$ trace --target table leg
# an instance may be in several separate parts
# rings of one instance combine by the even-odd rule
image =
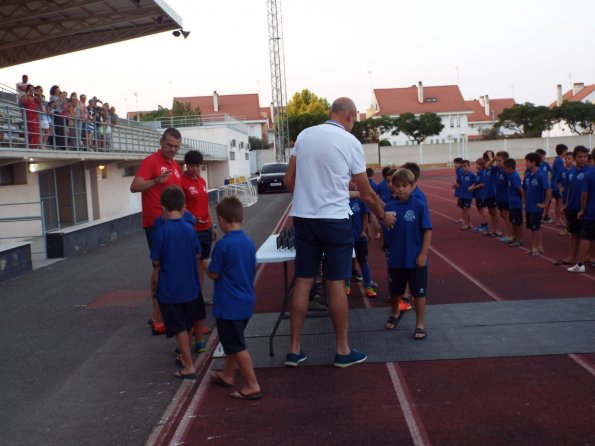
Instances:
[[[269,352],[270,356],[274,356],[273,344],[273,340],[276,333],[280,324],[281,320],[285,318],[285,315],[289,305],[290,295],[291,297],[291,291],[294,286],[295,280],[295,276],[292,280],[290,285],[288,278],[288,269],[287,262],[283,262],[284,270],[284,298],[282,303],[281,310],[269,338]]]

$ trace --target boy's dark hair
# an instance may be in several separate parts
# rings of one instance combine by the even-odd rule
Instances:
[[[493,158],[495,155],[494,151],[490,150],[486,150],[483,154],[482,157],[483,160],[487,161],[491,158],[488,157],[488,153],[491,153]]]
[[[546,156],[547,154],[545,150],[541,149],[537,149],[536,151],[535,149],[535,153],[539,154],[541,156]]]
[[[164,138],[168,135],[172,136],[173,138],[177,140],[181,140],[182,136],[180,132],[176,129],[171,127],[165,130],[162,136],[162,138]]]
[[[566,152],[568,151],[568,147],[564,144],[557,144],[555,148],[555,149],[557,155],[561,155]]]
[[[470,166],[470,161],[468,160],[462,160],[462,162],[461,162],[463,165]]]
[[[161,205],[165,207],[169,212],[175,211],[179,211],[183,209],[185,205],[185,198],[184,193],[180,187],[176,185],[172,185],[165,188],[162,192],[160,197],[160,201]]]
[[[185,154],[184,159],[185,164],[189,164],[196,165],[203,164],[203,156],[201,152],[194,150],[190,150]]]
[[[416,181],[415,175],[412,171],[407,168],[398,168],[392,176],[391,181],[393,185],[397,185],[404,184],[414,185]]]
[[[229,196],[224,198],[218,203],[216,207],[216,211],[217,215],[227,222],[232,223],[241,223],[243,220],[243,207],[241,201],[235,196]]]
[[[388,166],[384,166],[382,170],[382,175],[385,179],[386,177],[392,168]]]
[[[573,157],[575,157],[580,153],[590,154],[589,153],[588,149],[585,146],[579,145],[575,147],[573,151]]]
[[[418,164],[417,164],[413,162],[407,162],[400,167],[411,171],[414,175],[416,183],[417,182],[421,174],[421,170]]]
[[[463,161],[464,160],[460,157],[458,157],[454,159],[453,162],[454,163],[456,163],[461,164]]]
[[[509,168],[516,169],[516,161],[512,158],[507,158],[503,163],[504,166]]]
[[[538,168],[541,163],[541,157],[539,153],[535,152],[536,153],[529,153],[525,156],[525,160],[528,161],[533,162]]]
[[[392,168],[388,171],[387,176],[390,177],[392,180],[392,177],[397,170],[397,169]]]
[[[496,154],[496,155],[504,160],[506,160],[510,157],[508,152],[506,151],[498,151]]]
[[[485,166],[486,164],[486,158],[485,160],[482,156],[482,158],[478,158],[475,163],[477,165]]]
[[[371,178],[374,174],[375,173],[373,169],[371,168],[367,168],[366,170],[366,174],[368,178]]]

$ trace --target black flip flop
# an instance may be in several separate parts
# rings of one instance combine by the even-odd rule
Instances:
[[[174,377],[181,380],[196,380],[197,377],[195,373],[185,374],[181,371],[174,373]]]
[[[222,387],[226,388],[230,388],[234,384],[229,383],[224,380],[217,374],[213,372],[210,376],[213,383]]]
[[[241,400],[259,400],[263,398],[264,394],[263,392],[259,392],[252,394],[245,394],[241,392],[241,390],[233,392],[230,395],[231,398]]]
[[[421,328],[417,327],[419,328],[415,328],[413,335],[413,339],[416,340],[424,340],[428,337],[427,336],[425,329]],[[417,337],[415,336],[419,334],[424,335],[420,337]]]
[[[400,317],[395,318],[395,317],[391,315],[387,320],[385,323],[385,329],[389,330],[393,330],[397,327]],[[387,327],[386,324],[391,324],[394,326],[391,328]]]

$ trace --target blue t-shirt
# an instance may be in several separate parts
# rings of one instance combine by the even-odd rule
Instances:
[[[525,192],[525,208],[526,212],[538,212],[542,210],[542,208],[538,208],[536,204],[545,204],[546,190],[550,189],[549,183],[543,170],[537,169],[534,175],[529,170],[527,172],[523,181],[523,188]]]
[[[368,208],[362,200],[358,198],[352,198],[349,203],[352,213],[352,227],[353,237],[354,241],[367,241],[367,235],[360,239],[360,235],[363,229],[363,218],[368,218],[368,215],[370,212]]]
[[[582,192],[586,190],[586,176],[590,169],[589,166],[579,169],[574,165],[568,175],[568,196],[566,204],[566,208],[570,210],[579,211],[581,207],[581,198]]]
[[[495,198],[496,196],[497,182],[498,168],[497,166],[493,166],[484,170],[486,171],[487,198]]]
[[[378,183],[376,192],[381,198],[386,195],[390,196],[390,192],[386,179],[384,179],[379,183]]]
[[[378,194],[378,185],[370,178],[368,178],[369,183],[373,191],[377,194]]]
[[[549,184],[551,181],[552,168],[548,162],[544,160],[545,161],[542,161],[538,167],[538,169],[542,171],[544,173],[546,181],[548,181]]]
[[[396,213],[396,220],[395,224],[391,230],[384,229],[384,243],[389,253],[387,261],[389,267],[394,268],[403,268],[412,269],[417,268],[416,260],[421,251],[424,232],[432,229],[429,211],[427,206],[421,201],[410,196],[406,201],[402,202],[395,200],[389,203],[385,208],[386,212],[392,211]]]
[[[202,252],[197,235],[192,225],[182,219],[171,219],[166,221],[152,234],[151,259],[160,261],[160,269],[157,290],[157,301],[165,303],[180,303],[196,300],[200,292],[200,286],[197,267],[197,256]]]
[[[589,172],[585,181],[585,190],[588,194],[585,212],[584,216],[584,220],[595,220],[595,169],[591,168]]]
[[[560,180],[560,176],[564,168],[564,163],[562,157],[556,156],[553,163],[551,178],[551,185],[552,191],[559,191],[558,183]]]
[[[214,295],[213,316],[220,319],[233,320],[246,320],[252,316],[255,298],[254,282],[256,267],[256,250],[252,241],[242,230],[229,231],[215,244],[208,269],[208,271],[220,274],[214,284]]]
[[[483,187],[475,190],[475,198],[478,199],[484,200],[490,196],[489,171],[485,168],[478,171],[475,181],[475,185],[483,184]]]
[[[417,199],[421,201],[427,206],[427,199],[424,192],[420,189],[418,185],[416,185],[411,194],[412,197]]]
[[[196,219],[195,218],[190,212],[186,211],[185,210],[182,216],[182,219],[193,226],[194,227],[196,223]],[[154,232],[155,231],[165,223],[167,221],[162,217],[164,216],[158,216],[154,221],[154,222],[152,227]]]
[[[571,173],[573,167],[572,165],[569,169],[565,168],[560,172],[559,179],[559,187],[563,189],[561,194],[564,205],[567,201],[568,195],[568,189],[570,173]]]
[[[523,206],[522,197],[518,192],[522,187],[522,181],[520,176],[516,170],[512,174],[508,175],[508,184],[507,188],[508,192],[508,197],[507,201],[510,209],[522,209]]]
[[[496,198],[499,203],[508,203],[509,198],[508,187],[508,176],[503,168],[499,167],[496,167],[497,171],[496,178]]]
[[[476,175],[470,171],[466,173],[461,173],[459,177],[460,191],[460,198],[468,199],[472,199],[474,195],[473,191],[469,191],[469,187],[475,183],[476,179]]]
[[[463,168],[461,167],[457,168],[456,168],[455,172],[456,176],[456,181],[459,185],[459,186],[455,188],[454,193],[455,197],[460,198],[461,198],[461,183],[460,178],[463,173]]]

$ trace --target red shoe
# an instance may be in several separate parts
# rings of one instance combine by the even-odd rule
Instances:
[[[412,309],[412,307],[410,303],[405,301],[401,299],[399,302],[399,311],[407,311]]]
[[[158,335],[165,334],[165,326],[163,322],[159,323],[160,322],[154,322],[152,328],[152,334],[154,335]]]

